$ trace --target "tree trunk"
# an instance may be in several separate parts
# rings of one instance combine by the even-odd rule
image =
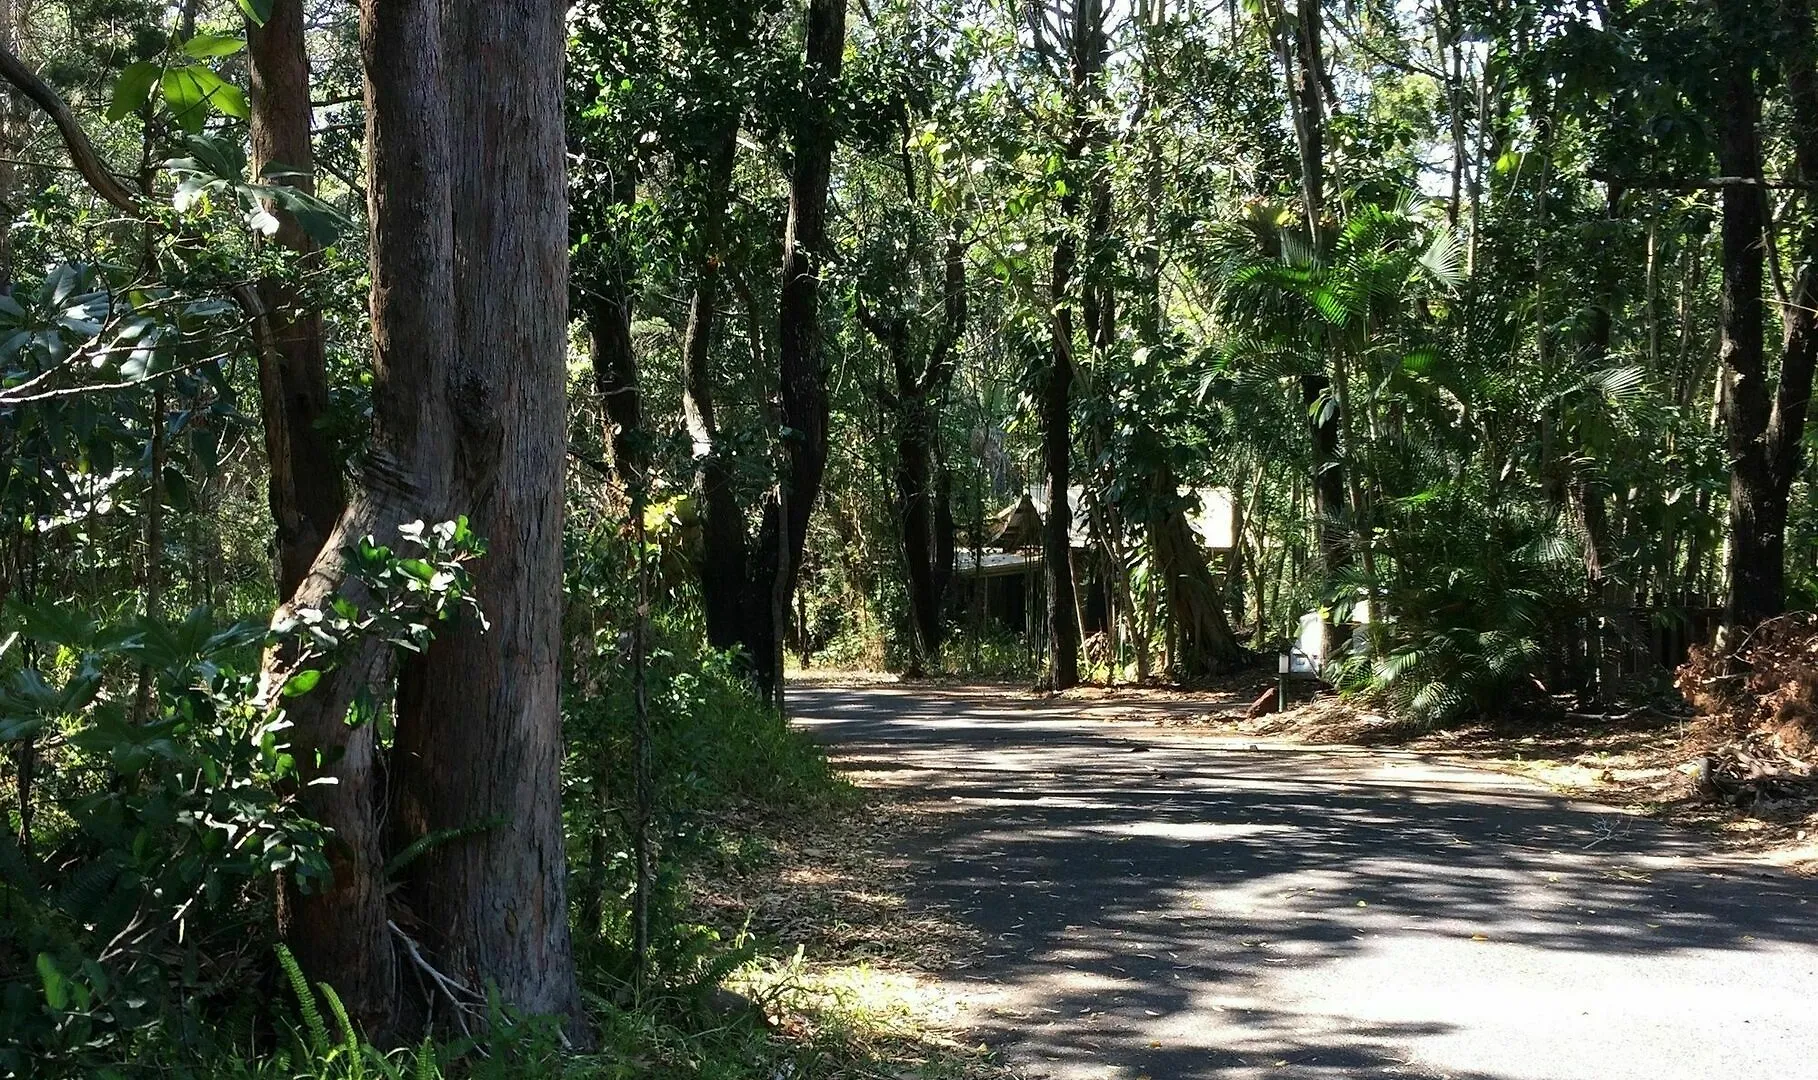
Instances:
[[[1733,629],[1745,628],[1780,611],[1783,592],[1783,541],[1786,506],[1773,498],[1773,482],[1763,440],[1770,414],[1764,355],[1763,247],[1767,208],[1763,193],[1753,186],[1726,185],[1721,196],[1722,281],[1719,358],[1724,372],[1723,417],[1731,459],[1727,623]],[[1762,168],[1758,129],[1759,109],[1753,66],[1740,46],[1748,19],[1743,0],[1728,0],[1719,6],[1725,29],[1738,53],[1722,73],[1718,109],[1719,167],[1725,176],[1760,177]]]
[[[1156,574],[1160,575],[1176,641],[1169,658],[1175,679],[1187,683],[1232,669],[1243,662],[1245,654],[1232,631],[1225,611],[1223,591],[1212,575],[1205,552],[1188,519],[1173,472],[1164,468],[1154,477],[1150,505],[1167,508],[1150,522],[1150,540]]]
[[[266,315],[258,321],[261,410],[269,468],[269,502],[277,532],[279,596],[289,596],[302,581],[346,504],[341,466],[333,441],[322,422],[330,407],[321,313],[304,307],[297,289],[281,279],[259,281],[257,291]],[[275,0],[263,26],[247,21],[248,67],[250,77],[252,166],[255,176],[271,165],[281,165],[298,174],[273,181],[314,194],[310,83],[302,0]],[[273,208],[279,223],[274,241],[298,257],[300,269],[317,263],[315,246],[291,213]]]
[[[876,317],[860,304],[859,317],[888,353],[896,391],[892,403],[896,457],[893,482],[904,557],[905,581],[913,640],[910,674],[939,667],[944,628],[941,619],[944,594],[952,574],[954,549],[950,475],[939,455],[939,403],[953,375],[953,357],[967,320],[965,245],[955,236],[946,245],[942,277],[943,319],[930,333],[926,360],[911,356],[913,345],[909,316],[900,313],[889,319]]]
[[[1042,539],[1046,624],[1051,650],[1046,686],[1059,691],[1076,685],[1079,679],[1078,660],[1079,643],[1070,558],[1071,515],[1069,501],[1071,431],[1070,390],[1073,377],[1073,325],[1070,289],[1078,245],[1071,229],[1071,219],[1077,214],[1078,200],[1071,187],[1061,203],[1065,232],[1055,247],[1051,280],[1051,354],[1041,390],[1042,463],[1047,492],[1047,513],[1044,518]]]
[[[394,828],[403,843],[450,830],[479,830],[432,846],[410,866],[405,893],[444,971],[496,990],[505,1002],[530,1014],[580,1017],[566,901],[566,864],[560,800],[561,714],[560,648],[568,244],[562,83],[566,4],[561,0],[518,0],[450,7],[441,26],[449,58],[448,99],[455,313],[446,380],[454,445],[452,503],[488,542],[488,555],[474,565],[474,585],[492,629],[463,618],[440,634],[401,685],[392,778]]]
[[[892,349],[901,358],[893,357],[899,374],[898,383],[895,484],[904,555],[907,598],[915,643],[910,673],[920,675],[928,667],[938,667],[940,627],[935,584],[935,526],[930,408],[910,374],[909,361],[899,355],[908,348],[908,334],[903,318],[894,321]]]
[[[355,591],[346,577],[342,549],[364,535],[388,540],[400,523],[447,512],[449,441],[442,368],[452,347],[449,300],[453,285],[447,116],[439,0],[364,0],[359,31],[366,78],[369,233],[374,382],[374,425],[360,494],[343,514],[303,580],[277,613],[280,620],[300,609],[321,607],[337,591]],[[364,1031],[377,1038],[394,1029],[400,1017],[397,967],[389,933],[377,799],[378,775],[373,724],[351,726],[344,721],[352,700],[370,690],[383,699],[391,665],[391,645],[369,639],[324,676],[314,690],[285,706],[303,765],[300,798],[306,812],[335,833],[328,850],[332,881],[325,890],[287,893],[280,913],[284,931],[309,977],[332,984]],[[268,697],[281,686],[295,659],[280,650],[268,659],[263,681]]]
[[[1313,476],[1312,487],[1320,567],[1325,586],[1329,588],[1342,568],[1350,562],[1350,547],[1344,536],[1345,477],[1339,451],[1340,411],[1329,374],[1324,369],[1300,379],[1301,401],[1307,412]],[[1320,0],[1298,0],[1294,39],[1294,68],[1289,74],[1290,95],[1293,100],[1302,174],[1303,205],[1309,242],[1317,251],[1325,205],[1324,116],[1322,69],[1322,10]],[[1336,645],[1336,629],[1328,622],[1325,627],[1327,653]]]
[[[1079,682],[1079,625],[1070,554],[1071,512],[1069,501],[1071,434],[1071,390],[1074,379],[1074,281],[1079,255],[1076,221],[1081,213],[1081,189],[1086,186],[1079,167],[1100,144],[1100,125],[1092,110],[1106,58],[1105,13],[1101,0],[1077,0],[1072,11],[1068,64],[1070,107],[1073,129],[1065,154],[1071,171],[1060,206],[1061,234],[1055,242],[1050,283],[1050,354],[1041,387],[1042,470],[1047,489],[1048,511],[1044,519],[1043,542],[1046,629],[1050,645],[1050,664],[1044,682],[1050,689],[1063,690]],[[1089,336],[1100,328],[1087,326]]]
[[[618,498],[627,506],[638,479],[639,442],[641,438],[641,407],[636,355],[631,335],[636,277],[628,242],[623,236],[609,239],[611,247],[583,304],[590,360],[596,386],[606,418],[605,433]],[[635,204],[638,179],[636,154],[628,152],[612,176],[609,202],[621,211]]]
[[[741,646],[742,606],[747,549],[746,526],[733,483],[733,463],[719,442],[711,361],[713,330],[718,317],[723,254],[720,249],[736,160],[740,110],[730,107],[709,138],[699,222],[694,286],[682,348],[682,385],[684,417],[691,437],[696,472],[694,481],[703,531],[698,569],[708,641],[715,649],[728,650]]]
[[[945,600],[953,575],[956,552],[956,525],[953,511],[952,472],[940,448],[940,443],[937,435],[935,458],[933,529],[934,541],[933,590],[932,605],[936,613],[936,650],[944,648],[946,624],[939,618],[945,609]]]
[[[14,215],[13,192],[17,177],[17,162],[21,157],[21,140],[15,137],[15,130],[23,128],[14,93],[0,90],[0,207],[5,209],[0,215],[0,296],[11,295],[13,281],[11,239],[11,227]],[[18,34],[13,0],[0,0],[0,49],[24,58],[25,44]],[[0,593],[4,592],[4,585],[0,583]]]
[[[954,550],[950,479],[936,461],[934,403],[917,393],[914,400],[902,400],[899,405],[895,483],[904,554],[908,604],[916,639],[916,665],[938,669],[943,641],[942,600],[951,573]]]
[[[760,692],[767,698],[776,694],[781,645],[770,610],[780,571],[784,603],[793,592],[805,549],[807,527],[818,496],[827,459],[829,411],[819,319],[820,276],[825,263],[827,201],[835,141],[834,116],[845,41],[846,0],[812,0],[808,8],[804,79],[808,110],[794,133],[794,162],[783,248],[783,267],[778,319],[780,419],[784,429],[787,497],[768,500],[746,580],[745,632],[742,636]]]

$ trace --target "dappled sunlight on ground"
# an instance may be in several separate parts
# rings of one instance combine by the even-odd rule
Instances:
[[[1707,861],[1700,838],[1613,810],[1569,801],[1532,782],[1393,751],[1312,747],[1176,735],[1138,725],[1103,725],[1077,703],[973,690],[803,688],[793,696],[798,723],[836,745],[836,760],[926,811],[931,836],[917,842],[918,899],[947,905],[980,933],[983,948],[952,979],[991,991],[974,1031],[1036,1077],[1442,1076],[1545,1080],[1696,1080],[1758,1066],[1769,1074],[1809,1073],[1809,992],[1818,982],[1818,905],[1809,882]],[[1171,705],[1116,702],[1120,714]]]

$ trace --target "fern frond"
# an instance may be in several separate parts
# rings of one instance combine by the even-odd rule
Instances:
[[[383,868],[386,878],[394,878],[419,857],[438,846],[508,824],[509,818],[495,815],[472,823],[433,831],[418,838],[390,859]]]
[[[279,963],[297,998],[299,1013],[303,1021],[312,1052],[319,1056],[325,1056],[331,1051],[331,1043],[327,1029],[307,980],[294,956],[285,945],[279,944],[276,948]]]
[[[365,1080],[364,1062],[357,1033],[340,998],[331,985],[324,982],[317,985],[334,1015],[342,1036],[342,1049],[347,1056],[348,1080]]]
[[[438,1080],[439,1075],[434,1044],[427,1035],[417,1052],[413,1080]]]

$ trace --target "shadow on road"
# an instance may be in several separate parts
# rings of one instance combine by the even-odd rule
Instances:
[[[1574,804],[1526,781],[1379,750],[1259,746],[1236,740],[1184,738],[1092,718],[1108,709],[987,692],[826,689],[794,694],[798,723],[834,745],[840,767],[921,798],[935,816],[922,899],[945,905],[977,926],[989,944],[960,977],[995,989],[979,1034],[1037,1077],[1187,1077],[1215,1076],[1699,1077],[1730,1073],[1743,1061],[1809,1063],[1789,1004],[1770,1005],[1768,994],[1810,994],[1818,916],[1809,884],[1790,877],[1700,868],[1696,838],[1612,811]]]

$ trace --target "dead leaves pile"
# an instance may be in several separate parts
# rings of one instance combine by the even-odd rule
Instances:
[[[722,822],[723,830],[757,838],[762,850],[758,857],[695,867],[689,884],[692,906],[703,920],[729,937],[742,932],[792,948],[801,947],[811,962],[883,963],[929,973],[941,972],[975,944],[969,930],[937,909],[912,906],[905,901],[909,862],[898,854],[904,838],[921,829],[919,813],[911,807],[866,791],[851,805],[783,821],[767,820],[749,813]]]
[[[980,946],[977,935],[939,909],[908,903],[909,863],[897,853],[928,824],[912,803],[891,800],[886,793],[863,791],[840,805],[782,820],[754,812],[730,815],[719,823],[720,831],[745,838],[736,855],[701,863],[690,871],[687,884],[691,913],[729,940],[744,933],[764,944],[763,957],[732,977],[728,985],[762,1007],[774,1033],[795,1045],[816,1076],[868,1078],[926,1077],[930,1080],[997,1080],[1008,1075],[965,1035],[965,1001],[941,978]]]

